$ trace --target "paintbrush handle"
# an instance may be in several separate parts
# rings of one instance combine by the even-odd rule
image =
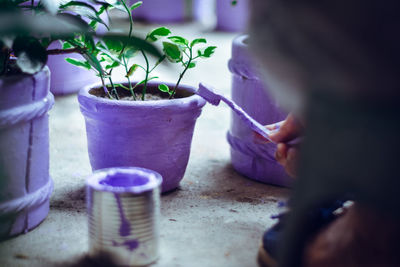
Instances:
[[[227,104],[241,119],[249,125],[251,129],[259,134],[268,140],[272,142],[272,141],[269,136],[269,135],[273,133],[274,132],[267,129],[262,125],[255,120],[249,115],[239,106],[235,103],[229,99],[221,95],[221,100]]]

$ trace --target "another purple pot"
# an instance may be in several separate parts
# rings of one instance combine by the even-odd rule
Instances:
[[[163,178],[162,191],[165,192],[176,188],[183,177],[189,158],[191,142],[196,120],[201,113],[201,109],[205,104],[205,100],[196,95],[192,95],[183,90],[179,90],[178,94],[186,97],[169,100],[145,101],[135,101],[111,100],[95,96],[90,93],[96,91],[93,86],[88,86],[80,91],[78,95],[81,111],[85,118],[90,162],[93,170],[106,168],[131,166],[147,168],[160,173]],[[153,93],[158,91],[156,83],[149,83],[148,90]],[[180,88],[191,88],[185,85]]]
[[[248,35],[241,35],[233,40],[232,53],[232,57],[229,63],[229,68],[232,74],[232,99],[247,112],[251,116],[263,125],[274,123],[282,120],[288,115],[281,111],[272,97],[267,92],[257,73],[257,66],[251,61],[246,42]],[[236,114],[232,113],[232,120],[230,129],[227,136],[231,149],[231,160],[234,168],[242,174],[252,179],[267,183],[285,186],[289,184],[290,179],[285,173],[284,169],[277,162],[274,156],[276,149],[276,145],[271,143],[267,144],[259,144],[254,142],[254,133]]]
[[[85,86],[99,81],[99,77],[96,76],[94,71],[81,68],[73,65],[65,61],[66,58],[72,58],[80,60],[85,60],[82,56],[76,53],[71,54],[55,55],[49,55],[47,64],[51,71],[50,88],[51,92],[55,95],[63,95],[70,94],[78,92],[81,88]],[[106,27],[102,24],[99,24],[96,32],[102,34],[106,33],[107,31]],[[52,43],[49,47],[49,49],[58,49],[62,48],[60,43],[58,41]],[[101,16],[102,20],[106,23],[109,22],[107,14],[103,13]],[[83,18],[87,21],[89,19]],[[90,1],[89,4],[93,4]]]
[[[47,64],[51,71],[51,77],[50,86],[51,92],[55,95],[64,95],[78,92],[80,89],[88,84],[96,83],[99,79],[93,71],[84,69],[73,65],[64,60],[69,57],[80,60],[85,60],[81,55],[74,53],[75,54],[57,55],[49,55]],[[60,49],[62,45],[58,42],[53,42],[49,47],[49,49]]]
[[[162,23],[177,22],[181,22],[185,20],[186,13],[185,0],[144,0],[142,5],[133,11],[132,10],[132,15],[134,20],[142,20],[154,23]],[[136,0],[130,2],[132,3],[136,2]]]
[[[248,0],[238,0],[236,5],[234,6],[231,4],[232,0],[217,0],[216,10],[217,16],[217,27],[216,25],[217,30],[232,32],[244,32],[247,28],[248,21],[249,17],[249,4]]]
[[[49,174],[49,146],[48,111],[54,103],[53,95],[49,91],[49,82],[50,72],[46,66],[42,71],[34,75],[21,74],[8,76],[0,79],[0,186],[0,239],[26,232],[34,228],[45,219],[49,210],[49,199],[53,186]]]

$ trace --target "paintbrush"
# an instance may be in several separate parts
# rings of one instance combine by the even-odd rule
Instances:
[[[226,103],[250,128],[262,136],[269,141],[275,143],[271,140],[270,136],[278,131],[279,127],[277,129],[271,130],[268,129],[255,120],[249,115],[239,106],[236,103],[220,94],[215,93],[211,86],[200,83],[199,88],[195,93],[203,98],[208,102],[213,105],[218,106],[221,100]],[[302,137],[298,137],[286,143],[286,144],[291,145],[296,145],[302,141]]]

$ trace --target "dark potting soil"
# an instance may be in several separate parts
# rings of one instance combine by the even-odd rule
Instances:
[[[160,96],[161,95],[147,93],[145,96],[144,102],[145,101],[153,101],[165,99],[168,99],[168,97],[164,97]],[[120,97],[120,101],[121,100],[135,101],[135,99],[131,95],[129,96],[124,96]],[[137,95],[136,97],[136,101],[142,101],[141,97],[142,97],[141,95]]]
[[[150,101],[165,100],[169,99],[169,95],[166,93],[159,91],[157,87],[153,86],[149,86],[146,95],[145,93],[145,97],[144,101]],[[141,89],[139,86],[138,89],[135,93],[136,93],[136,100],[134,100],[133,96],[131,95],[129,91],[121,88],[116,88],[121,101],[122,100],[129,101],[142,101],[141,96],[142,98]],[[90,94],[98,97],[105,98],[109,99],[109,98],[104,92],[103,88],[92,88],[89,92]],[[182,90],[177,89],[177,93],[174,97],[174,98],[178,98],[187,97],[191,95],[193,95],[192,94]]]

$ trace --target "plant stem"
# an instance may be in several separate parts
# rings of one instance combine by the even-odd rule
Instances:
[[[116,89],[112,81],[111,77],[109,77],[109,80],[112,87],[112,91],[118,101],[120,99]]]
[[[130,10],[127,5],[126,6],[125,0],[121,0],[122,3],[128,14],[129,18],[129,29],[128,38],[130,38],[132,33],[133,24],[132,15]],[[126,47],[126,43],[125,45],[124,43],[120,53],[120,57],[122,55]]]
[[[184,71],[180,74],[179,78],[171,94],[170,95],[169,99],[172,99],[174,96],[179,85],[181,80],[188,69],[190,64],[192,60],[192,50],[190,47],[190,54],[188,62],[185,66],[185,67]]]
[[[111,99],[113,99],[112,95],[111,95],[105,85],[104,79],[102,75],[100,75],[101,80],[103,89],[106,94]]]
[[[143,87],[142,94],[142,98],[143,102],[145,100],[145,96],[147,89],[147,84],[149,73],[149,63],[148,59],[143,50],[140,50],[146,62],[146,72],[145,81]]]
[[[136,99],[136,97],[134,92],[132,86],[130,79],[128,75],[129,72],[126,60],[124,54],[122,57],[124,64],[125,70],[127,74],[126,76],[128,81],[129,89],[133,98],[134,98],[135,101]]]

